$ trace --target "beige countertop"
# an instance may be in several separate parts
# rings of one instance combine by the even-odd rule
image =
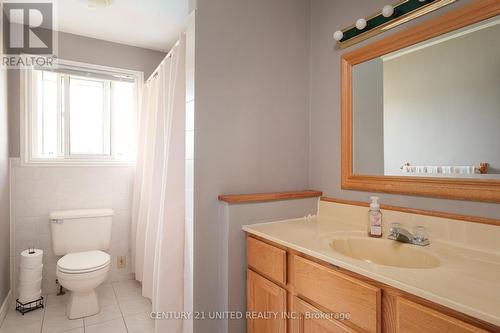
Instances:
[[[440,265],[435,268],[415,269],[384,266],[351,258],[334,251],[330,245],[332,238],[339,237],[367,237],[365,232],[359,225],[342,222],[331,218],[311,217],[244,226],[242,230],[284,246],[381,282],[399,289],[485,321],[500,327],[500,255],[463,247],[459,247],[448,241],[433,240],[430,234],[431,245],[419,248],[435,256],[440,260]]]

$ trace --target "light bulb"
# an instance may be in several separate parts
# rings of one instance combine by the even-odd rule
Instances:
[[[367,24],[366,20],[362,18],[361,18],[356,21],[355,25],[358,30],[361,30],[365,28]]]
[[[334,40],[339,41],[343,38],[343,32],[339,30],[337,31],[335,31],[334,36],[333,34]]]
[[[382,15],[387,18],[388,17],[392,16],[394,12],[394,9],[392,5],[387,5],[383,7],[382,11]]]

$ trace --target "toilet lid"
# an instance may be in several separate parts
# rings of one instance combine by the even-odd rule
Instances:
[[[110,264],[110,255],[102,251],[90,251],[82,252],[70,253],[64,256],[58,260],[57,265],[58,269],[63,272],[70,273],[82,273],[97,270],[106,266]]]

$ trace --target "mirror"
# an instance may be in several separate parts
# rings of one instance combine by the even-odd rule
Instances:
[[[347,189],[496,202],[500,202],[500,41],[500,5],[490,0],[478,0],[447,13],[343,55],[341,61],[342,156],[342,188]]]
[[[352,72],[353,114],[353,174],[491,179],[500,179],[500,38],[500,18],[496,17],[390,53],[353,66]]]

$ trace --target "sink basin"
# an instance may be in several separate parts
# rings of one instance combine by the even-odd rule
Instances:
[[[426,251],[415,246],[385,239],[357,238],[343,238],[333,240],[330,244],[331,248],[335,251],[349,257],[367,262],[381,265],[405,268],[421,269],[438,267],[440,263],[439,259]]]

